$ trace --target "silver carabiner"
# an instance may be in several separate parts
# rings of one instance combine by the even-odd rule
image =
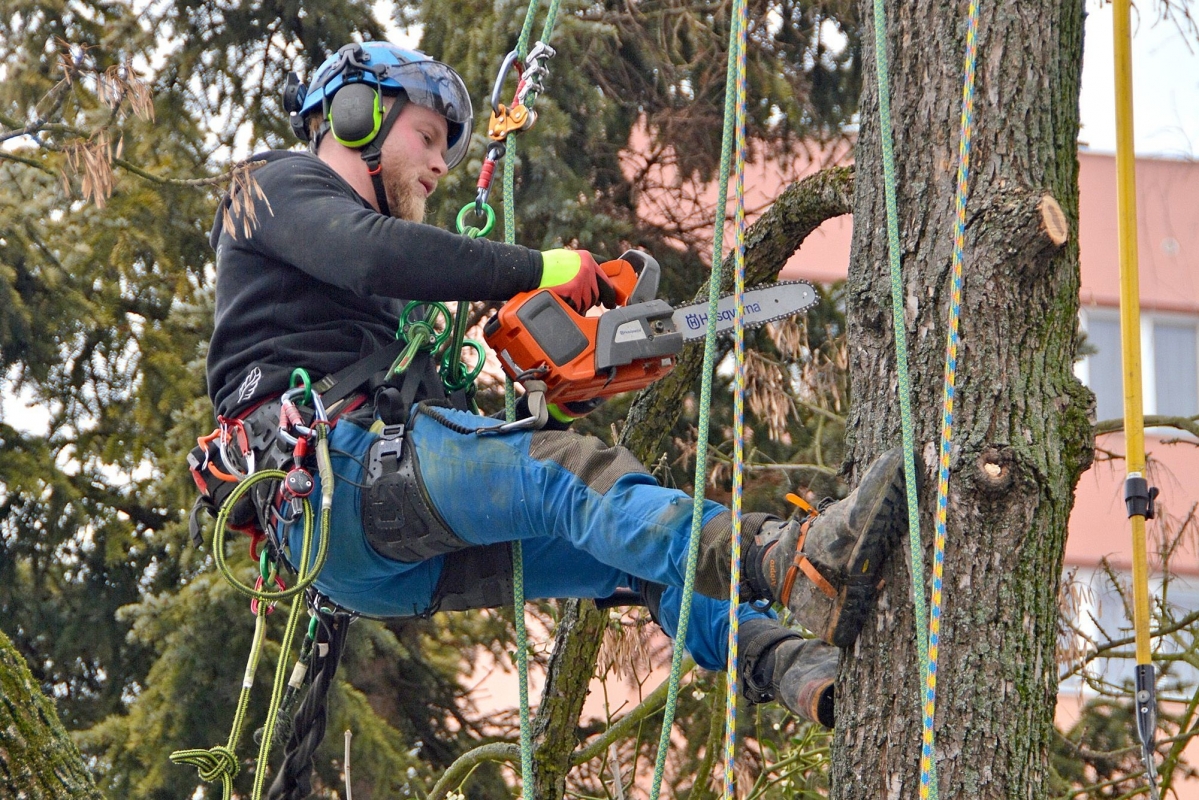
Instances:
[[[221,421],[220,426],[220,434],[218,438],[218,450],[222,464],[228,473],[232,475],[239,481],[243,480],[250,475],[254,473],[256,468],[254,450],[247,445],[247,449],[241,454],[246,465],[244,472],[235,465],[228,452],[228,444],[232,439],[230,432],[230,427],[227,422]],[[242,438],[247,435],[242,427]],[[237,427],[241,427],[240,421]]]
[[[517,51],[513,50],[506,55],[499,69],[490,97],[490,102],[493,113],[499,117],[501,114],[500,110],[501,96],[504,82],[508,72],[517,61],[519,57]]]

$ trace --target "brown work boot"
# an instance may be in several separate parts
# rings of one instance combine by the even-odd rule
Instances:
[[[834,684],[837,672],[838,650],[824,642],[804,638],[772,619],[752,619],[741,626],[739,664],[742,692],[749,702],[756,704],[777,700],[802,719],[832,728],[834,723]]]
[[[880,589],[880,571],[891,549],[907,526],[902,451],[896,449],[886,452],[869,467],[858,487],[847,497],[818,514],[786,521],[776,520],[763,525],[748,556],[746,570],[751,593],[762,594],[768,590],[770,598],[790,608],[798,622],[824,640],[839,647],[849,647],[856,639]]]

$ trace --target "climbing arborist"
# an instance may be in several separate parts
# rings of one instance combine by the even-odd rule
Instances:
[[[239,462],[234,472],[280,466],[304,473],[233,517],[266,533],[279,557],[298,560],[300,529],[290,502],[319,489],[319,478],[304,470],[304,449],[275,434],[295,413],[280,406],[307,401],[291,389],[293,369],[304,368],[327,399],[335,482],[329,555],[316,585],[333,603],[367,615],[400,616],[512,603],[511,541],[524,541],[525,591],[529,598],[570,597],[606,598],[622,587],[639,593],[669,635],[676,628],[686,567],[692,503],[682,492],[660,486],[629,452],[567,430],[571,418],[587,408],[558,408],[542,430],[498,430],[503,422],[471,412],[462,390],[446,393],[432,356],[422,350],[398,377],[378,357],[417,316],[405,313],[406,301],[503,300],[535,287],[548,287],[581,310],[597,304],[609,286],[587,251],[536,250],[453,234],[422,223],[426,200],[445,173],[463,159],[471,137],[473,107],[457,72],[419,52],[377,42],[346,45],[319,67],[306,88],[290,79],[285,104],[309,152],[270,152],[254,157],[267,163],[252,174],[258,190],[224,200],[210,239],[217,253],[216,313],[207,364],[209,391],[223,430],[237,430],[240,446],[222,447],[218,460]],[[756,703],[776,698],[801,717],[831,726],[837,648],[852,645],[873,605],[883,562],[906,522],[900,458],[892,452],[873,464],[854,493],[817,515],[785,521],[765,514],[745,514],[741,662],[745,695]],[[705,506],[694,604],[685,644],[701,667],[725,668],[731,513],[710,500]],[[807,639],[780,624],[765,606],[777,600],[819,639]],[[251,205],[258,213],[250,227],[234,211]]]

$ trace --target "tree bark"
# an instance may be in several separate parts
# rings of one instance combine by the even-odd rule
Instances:
[[[1058,586],[1074,486],[1091,459],[1090,395],[1071,372],[1078,342],[1077,141],[1084,5],[1077,0],[1035,0],[985,7],[978,33],[978,69],[955,405],[955,440],[951,455],[936,728],[940,797],[1043,798],[1057,687],[1055,657]],[[954,218],[953,206],[965,36],[965,4],[934,0],[888,4],[888,39],[905,311],[921,489],[919,504],[926,573],[930,575]],[[841,666],[832,770],[834,799],[918,797],[922,707],[906,539],[889,566],[877,613]],[[854,237],[847,301],[852,398],[847,466],[855,479],[878,453],[901,442],[898,406],[874,57],[867,47],[858,149]],[[870,29],[871,3],[862,1],[860,15]]]
[[[81,800],[103,800],[77,748],[64,729],[51,701],[42,693],[24,660],[4,633],[0,631],[0,797],[33,800],[60,800],[64,798],[77,798]]]

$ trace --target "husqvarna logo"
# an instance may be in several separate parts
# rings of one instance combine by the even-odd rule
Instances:
[[[260,368],[254,367],[246,376],[238,388],[237,399],[238,404],[244,402],[253,396],[258,386],[262,376]]]
[[[690,330],[698,330],[707,327],[708,313],[693,313],[685,314],[685,322]],[[731,323],[735,315],[735,309],[719,309],[717,317],[718,326],[724,323]],[[761,306],[758,302],[745,305],[745,314],[749,315],[761,313]]]

